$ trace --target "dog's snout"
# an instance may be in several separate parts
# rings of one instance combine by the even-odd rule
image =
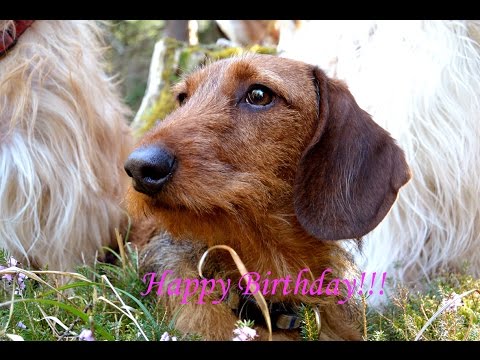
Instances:
[[[160,192],[164,185],[172,175],[175,169],[176,161],[171,152],[164,148],[157,146],[148,146],[146,147],[141,147],[132,152],[126,162],[124,167],[126,172],[133,180],[133,185],[136,190],[145,194],[152,196]]]

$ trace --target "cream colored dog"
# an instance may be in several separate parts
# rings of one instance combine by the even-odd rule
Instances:
[[[80,21],[36,21],[24,30],[17,21],[2,20],[0,24],[0,42],[3,48],[9,48],[0,59],[0,248],[4,248],[20,261],[55,270],[71,270],[83,261],[92,262],[97,253],[114,238],[114,229],[125,225],[125,215],[119,204],[126,184],[123,163],[130,150],[131,137],[126,122],[126,107],[122,104],[111,79],[105,73],[98,27],[94,22]]]

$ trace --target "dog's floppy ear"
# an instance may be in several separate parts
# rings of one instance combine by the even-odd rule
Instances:
[[[294,205],[297,218],[304,229],[316,238],[328,240],[359,238],[374,229],[386,215],[395,201],[399,190],[410,178],[410,172],[405,160],[404,154],[387,132],[375,123],[367,113],[360,108],[345,85],[339,81],[329,79],[321,69],[313,68],[318,101],[318,125],[313,137],[303,153],[299,163],[294,186]]]

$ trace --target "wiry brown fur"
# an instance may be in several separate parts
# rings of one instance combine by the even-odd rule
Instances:
[[[343,83],[328,79],[322,71],[305,63],[269,56],[247,56],[216,62],[192,74],[176,87],[175,92],[187,94],[186,102],[139,141],[138,147],[155,145],[166,148],[174,154],[178,165],[173,175],[161,192],[150,198],[130,188],[127,194],[127,204],[139,227],[151,225],[169,232],[153,237],[142,249],[143,270],[160,273],[172,269],[177,277],[195,278],[197,262],[205,249],[222,243],[235,249],[248,269],[263,274],[270,270],[270,278],[295,277],[301,269],[309,268],[316,279],[328,268],[334,269],[329,279],[352,276],[354,267],[344,243],[336,240],[362,236],[378,224],[394,202],[400,187],[408,181],[409,173],[402,152],[386,132],[375,124],[357,105]],[[178,297],[161,296],[181,331],[200,333],[208,339],[230,339],[236,319],[228,303],[193,305],[181,305]],[[338,305],[336,296],[276,295],[266,297],[268,301],[320,306],[322,321],[321,339],[360,339],[357,307],[353,299],[343,305]],[[217,251],[208,258],[211,279],[222,275],[237,283],[239,275],[229,258]],[[244,101],[244,95],[252,84],[261,84],[271,89],[275,95],[272,106],[254,109]]]

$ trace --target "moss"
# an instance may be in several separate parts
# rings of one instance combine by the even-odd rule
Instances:
[[[160,92],[158,99],[151,108],[147,109],[142,118],[142,125],[137,132],[137,136],[140,136],[154,126],[157,121],[163,119],[175,108],[176,104],[175,100],[171,92],[169,87],[164,86]]]

